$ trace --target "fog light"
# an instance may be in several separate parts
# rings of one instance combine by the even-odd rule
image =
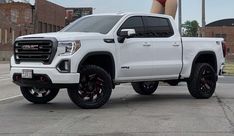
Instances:
[[[68,60],[64,60],[60,62],[57,66],[57,70],[62,73],[70,73],[70,61]]]

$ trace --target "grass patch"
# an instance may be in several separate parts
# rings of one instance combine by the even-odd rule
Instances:
[[[224,69],[225,75],[234,75],[234,63],[228,63],[226,64],[225,65]]]

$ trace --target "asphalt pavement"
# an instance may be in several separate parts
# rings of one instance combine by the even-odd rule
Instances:
[[[188,91],[185,83],[181,83],[176,87],[169,86],[162,84],[154,95],[150,96],[141,96],[135,93],[130,84],[125,84],[118,86],[113,92],[110,100],[103,108],[92,110],[83,110],[74,105],[69,99],[66,90],[61,90],[58,96],[48,104],[40,105],[31,104],[20,96],[20,92],[18,87],[10,82],[11,80],[8,74],[9,66],[6,64],[0,64],[0,100],[0,136],[75,136],[170,136],[234,136],[234,83],[233,77],[221,77],[217,87],[215,95],[211,99],[203,100],[198,100],[191,97]]]

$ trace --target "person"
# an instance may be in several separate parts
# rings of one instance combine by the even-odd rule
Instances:
[[[171,16],[175,19],[175,17],[177,9],[177,0],[153,0],[152,9],[151,8],[151,13],[162,14],[170,15]]]

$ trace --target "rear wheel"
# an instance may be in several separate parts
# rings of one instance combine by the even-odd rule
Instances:
[[[158,87],[159,82],[157,81],[153,82],[142,82],[132,83],[132,86],[133,88],[138,94],[143,95],[150,95],[154,93]]]
[[[198,63],[193,71],[193,72],[190,78],[187,82],[188,87],[190,94],[194,97],[198,99],[207,99],[211,97],[215,91],[216,87],[217,78],[216,73],[212,66],[206,63]]]
[[[25,87],[21,87],[21,92],[24,97],[24,98],[33,103],[38,104],[43,104],[47,103],[52,100],[56,97],[59,91],[59,89],[41,89],[37,88]]]
[[[88,66],[84,66],[80,73],[81,74],[79,86],[75,89],[68,89],[68,94],[71,100],[78,106],[85,109],[93,109],[98,108],[104,105],[109,99],[111,95],[112,89],[112,84],[110,75],[103,69],[100,67],[93,65],[86,65]]]
[[[177,86],[179,84],[179,80],[169,80],[171,81],[166,81],[169,85],[173,86]]]

